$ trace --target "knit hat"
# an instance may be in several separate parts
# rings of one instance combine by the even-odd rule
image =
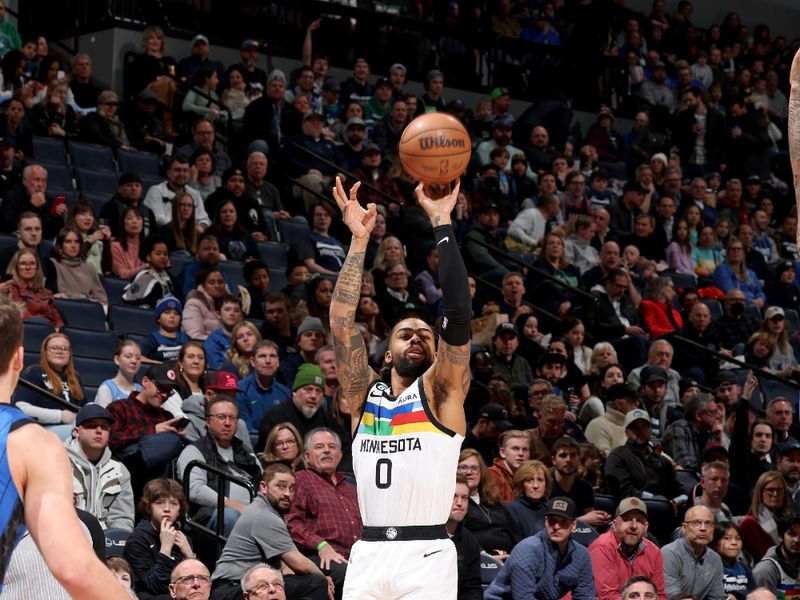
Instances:
[[[293,392],[306,385],[315,385],[323,389],[324,381],[322,371],[318,365],[311,363],[304,363],[298,368],[292,388]]]
[[[125,185],[131,183],[137,183],[141,184],[141,179],[137,173],[131,172],[125,172],[119,177],[118,184],[120,186]]]
[[[321,320],[316,317],[306,316],[303,320],[298,328],[297,335],[298,337],[307,331],[318,331],[324,335],[325,331],[324,327]]]
[[[157,323],[161,315],[166,311],[171,309],[175,310],[179,313],[182,313],[182,304],[177,298],[169,294],[160,299],[157,303],[155,309],[155,319]]]

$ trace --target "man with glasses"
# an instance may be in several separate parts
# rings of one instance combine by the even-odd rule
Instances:
[[[667,598],[677,594],[681,597],[690,596],[712,600],[725,600],[726,596],[723,590],[723,566],[720,556],[709,546],[713,538],[715,522],[711,510],[704,506],[695,506],[687,510],[682,527],[684,536],[664,546],[661,551],[664,565],[664,577]]]
[[[280,571],[274,569],[268,565],[261,563],[249,569],[242,578],[241,582],[244,600],[286,600],[284,579]]]
[[[196,559],[191,558],[181,561],[173,570],[170,578],[169,591],[170,597],[176,600],[209,600],[211,588],[210,584],[211,578],[208,570],[203,563]]]
[[[214,395],[205,407],[206,435],[185,448],[178,458],[178,472],[182,478],[190,461],[200,461],[256,485],[261,473],[261,468],[255,456],[236,435],[239,412],[238,406],[233,398],[223,395]],[[218,475],[200,468],[190,470],[189,485],[189,499],[192,504],[190,513],[193,519],[216,530],[220,516],[218,512]],[[226,481],[224,485],[226,492],[224,502],[223,533],[227,538],[240,515],[251,499],[249,490],[244,486]]]
[[[125,466],[113,458],[108,445],[109,435],[114,418],[99,404],[90,403],[82,407],[75,419],[75,426],[72,437],[64,443],[72,466],[73,493],[75,498],[75,506],[90,513],[95,516],[104,530],[112,528],[132,531],[134,524],[134,498],[131,482],[130,474]]]
[[[128,398],[115,401],[107,407],[107,411],[114,419],[109,438],[109,446],[114,454],[118,456],[131,473],[133,489],[141,490],[147,481],[164,476],[166,467],[178,456],[184,445],[179,435],[183,432],[175,427],[181,419],[166,411],[162,406],[176,386],[176,375],[174,369],[166,364],[158,364],[150,367],[141,380],[142,390],[132,392]]]
[[[796,596],[800,590],[800,583],[798,583],[798,567],[800,567],[800,516],[792,516],[780,520],[777,525],[780,543],[768,549],[763,558],[753,567],[753,575],[758,586],[767,588],[771,590],[779,590],[784,598]]]
[[[215,126],[213,122],[207,118],[201,117],[194,122],[192,130],[193,136],[193,142],[180,147],[176,153],[189,157],[193,156],[198,150],[205,150],[210,152],[213,156],[213,160],[214,170],[212,175],[221,177],[225,171],[232,167],[232,161],[228,154],[223,150],[216,146],[216,135]]]
[[[484,600],[500,600],[509,598],[516,600],[535,598],[546,600],[555,600],[570,592],[573,600],[596,599],[594,582],[592,576],[592,566],[588,550],[571,539],[575,526],[578,511],[570,498],[554,497],[547,502],[545,513],[545,530],[523,540],[515,546],[495,579],[484,594]]]
[[[598,600],[619,600],[622,588],[622,598],[647,598],[647,595],[626,595],[626,590],[630,588],[631,578],[636,577],[646,578],[653,591],[652,599],[666,600],[664,589],[663,564],[661,554],[657,545],[645,537],[649,524],[646,504],[640,498],[630,497],[620,502],[610,529],[595,540],[589,547]]]
[[[170,225],[172,218],[172,200],[179,191],[188,194],[192,197],[195,209],[195,222],[198,232],[202,232],[210,226],[210,219],[206,211],[200,192],[188,186],[190,175],[190,167],[189,158],[182,154],[176,154],[170,161],[166,172],[167,178],[164,182],[151,186],[148,190],[143,204],[154,212],[158,226]]]

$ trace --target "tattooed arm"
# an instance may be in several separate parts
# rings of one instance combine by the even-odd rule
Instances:
[[[435,415],[444,426],[463,435],[466,429],[463,405],[470,383],[469,367],[471,302],[467,279],[467,272],[457,244],[450,216],[455,206],[460,187],[459,183],[442,199],[433,200],[427,195],[421,183],[416,190],[417,200],[430,219],[433,229],[439,257],[439,278],[442,291],[443,316],[438,349],[434,365],[425,375],[426,391],[430,391]]]
[[[340,180],[337,176],[333,195],[342,211],[345,223],[351,230],[352,238],[347,257],[337,279],[330,307],[330,322],[335,351],[337,374],[344,398],[350,408],[353,429],[361,417],[366,389],[379,376],[368,366],[368,353],[361,334],[355,325],[355,315],[359,300],[365,254],[370,234],[375,224],[376,208],[374,204],[369,204],[366,210],[360,206],[357,200],[358,181],[350,190],[348,199]]]
[[[798,217],[800,217],[800,51],[799,49],[792,62],[790,73],[790,92],[788,112],[788,143],[790,156],[790,160],[793,172],[795,196],[795,200],[797,205]],[[798,236],[797,243],[800,248],[800,229],[798,229]]]

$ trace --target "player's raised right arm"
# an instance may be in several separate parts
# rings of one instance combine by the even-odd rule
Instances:
[[[800,50],[797,51],[792,63],[790,73],[790,92],[788,112],[788,142],[791,166],[792,167],[795,193],[798,215],[800,218]],[[798,234],[797,243],[800,248],[800,230],[798,230]]]
[[[337,374],[345,399],[349,406],[354,424],[359,419],[363,406],[365,392],[370,383],[379,377],[369,366],[367,349],[360,332],[355,325],[355,314],[359,302],[365,255],[370,235],[375,223],[376,215],[376,206],[370,203],[366,209],[360,206],[357,200],[358,181],[350,190],[348,198],[338,176],[332,193],[343,213],[344,221],[351,230],[352,238],[347,257],[337,279],[330,307],[330,322],[335,351]]]

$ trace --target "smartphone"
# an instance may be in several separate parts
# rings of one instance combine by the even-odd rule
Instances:
[[[171,425],[176,429],[179,430],[185,429],[191,422],[189,419],[184,417],[176,422]]]
[[[51,215],[56,217],[57,213],[57,208],[61,205],[66,203],[67,199],[65,195],[59,195],[54,198],[51,208]]]

